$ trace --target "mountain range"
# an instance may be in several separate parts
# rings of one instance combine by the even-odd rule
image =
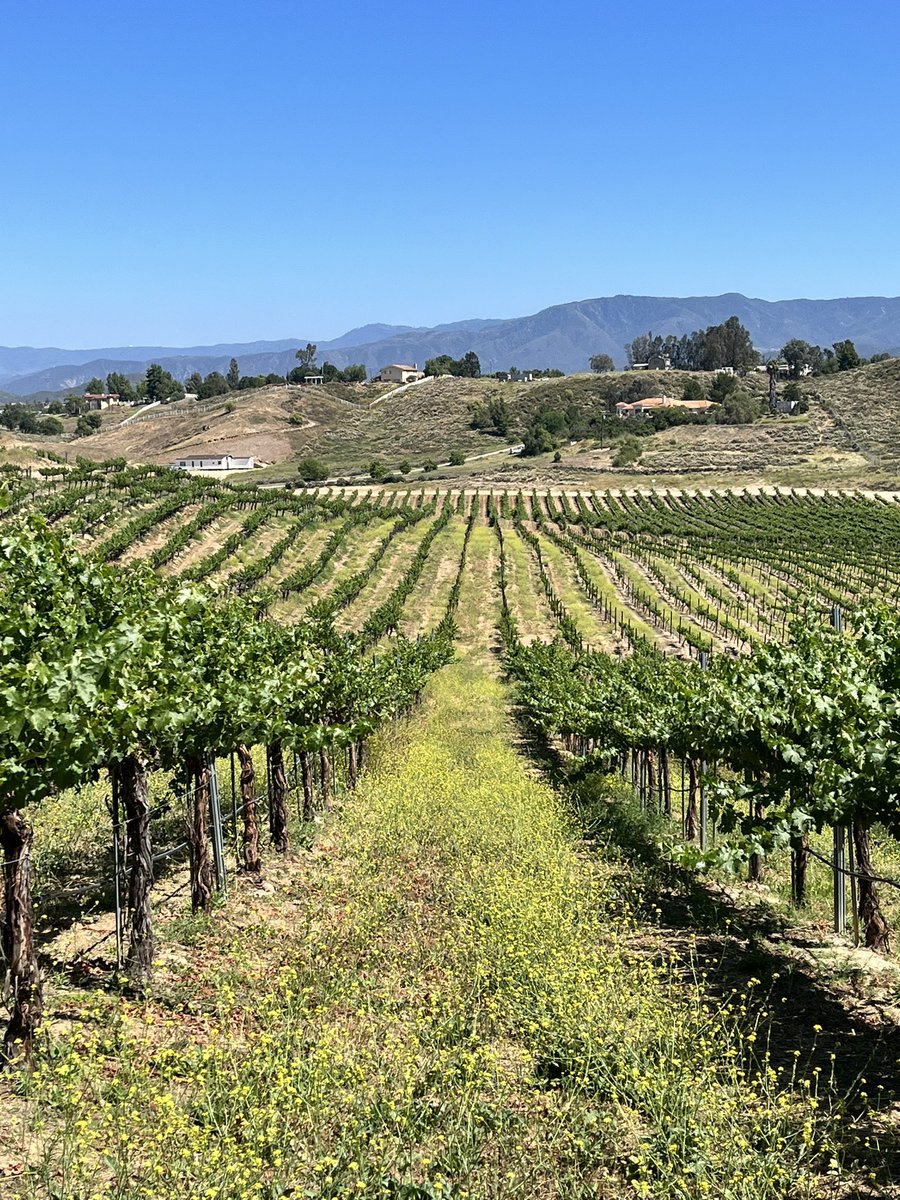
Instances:
[[[318,340],[318,363],[329,361],[339,368],[362,362],[371,375],[390,362],[425,364],[425,360],[443,353],[458,358],[471,349],[478,355],[484,374],[516,366],[521,369],[555,367],[568,372],[587,370],[591,355],[608,353],[619,367],[626,364],[625,345],[640,333],[687,334],[736,315],[751,334],[757,349],[772,354],[793,337],[824,346],[850,337],[862,355],[900,351],[900,298],[860,297],[826,300],[760,300],[729,292],[721,296],[677,298],[620,295],[556,305],[529,316],[506,319],[472,319],[428,328],[370,323],[331,340]],[[78,389],[93,376],[104,378],[110,370],[139,376],[155,361],[184,381],[193,372],[227,371],[231,357],[237,358],[242,375],[285,373],[296,365],[295,350],[316,338],[303,338],[188,347],[138,346],[77,350],[54,348],[0,347],[0,389],[17,397]]]

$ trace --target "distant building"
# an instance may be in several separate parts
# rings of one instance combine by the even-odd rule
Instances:
[[[648,362],[632,363],[631,370],[668,370],[672,369],[671,360],[669,355],[660,353],[655,353],[650,356]]]
[[[253,469],[256,465],[254,456],[236,456],[228,454],[206,454],[196,453],[193,455],[187,456],[174,461],[171,465],[175,468],[189,470],[238,470]]]
[[[622,418],[644,418],[663,408],[677,408],[697,412],[705,412],[715,405],[709,400],[680,400],[665,396],[647,398],[630,403],[622,402],[616,404],[616,415]]]
[[[118,393],[107,393],[95,394],[85,393],[82,398],[88,411],[101,411],[120,404],[120,398]]]
[[[380,369],[379,378],[382,382],[404,384],[417,381],[424,378],[424,373],[418,369],[417,364],[410,365],[402,364],[391,364]]]
[[[767,363],[759,364],[756,369],[762,372],[768,372],[774,367],[776,378],[781,379],[787,379],[792,377],[792,369],[789,363],[783,360],[775,360],[777,361]],[[796,373],[797,377],[803,378],[812,375],[813,370],[810,364],[803,363],[799,367]]]

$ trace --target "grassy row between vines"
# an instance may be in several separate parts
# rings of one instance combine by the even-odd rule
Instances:
[[[25,1168],[14,1185],[21,1196],[160,1200],[178,1193],[219,1200],[300,1195],[319,1197],[721,1197],[727,1199],[824,1196],[840,1174],[832,1113],[813,1081],[794,1088],[766,1064],[748,1065],[766,1018],[747,998],[718,1009],[669,964],[637,955],[627,946],[633,923],[613,874],[581,848],[561,797],[533,774],[512,746],[502,686],[463,662],[443,671],[430,686],[423,712],[383,737],[373,766],[341,811],[328,819],[315,849],[273,868],[268,891],[247,890],[208,920],[181,919],[166,927],[153,998],[131,1002],[107,993],[71,992],[34,1076],[20,1078],[18,1095],[5,1094],[2,1153]]]

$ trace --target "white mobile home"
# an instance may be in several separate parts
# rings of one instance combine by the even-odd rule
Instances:
[[[177,459],[171,464],[173,468],[189,470],[241,470],[252,469],[256,466],[254,456],[236,456],[228,454],[213,455],[196,453],[196,454]]]

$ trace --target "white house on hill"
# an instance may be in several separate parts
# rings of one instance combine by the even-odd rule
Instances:
[[[255,458],[251,456],[236,456],[228,454],[218,455],[196,453],[176,460],[171,464],[173,468],[189,470],[238,470],[253,469],[255,465]]]
[[[120,398],[118,393],[85,393],[82,398],[88,411],[102,411],[120,404]]]
[[[379,379],[383,382],[402,384],[413,382],[425,378],[424,373],[418,369],[417,364],[410,365],[402,364],[391,364],[382,368],[379,374]]]

